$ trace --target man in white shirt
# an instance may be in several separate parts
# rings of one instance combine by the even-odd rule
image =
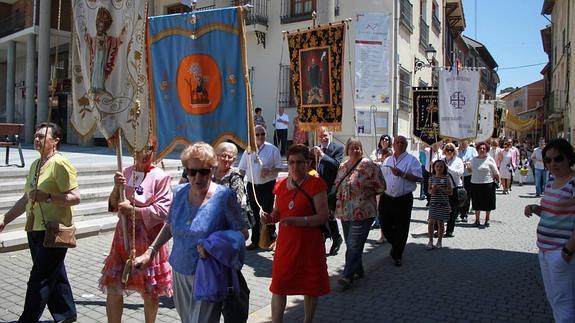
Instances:
[[[287,148],[287,142],[289,123],[289,116],[284,113],[284,108],[280,107],[278,110],[278,114],[276,114],[275,121],[274,145],[279,148],[282,156],[286,156],[285,155]]]
[[[380,198],[378,209],[380,218],[380,223],[383,229],[385,236],[392,246],[390,254],[396,266],[401,266],[402,262],[402,257],[408,237],[413,203],[413,192],[417,187],[417,182],[421,182],[422,178],[422,170],[421,165],[417,158],[406,152],[407,146],[407,139],[403,136],[398,136],[394,138],[393,147],[394,153],[383,162],[381,168],[386,184],[386,189]]]
[[[264,212],[271,213],[274,203],[274,196],[273,191],[279,171],[282,171],[282,160],[278,149],[273,145],[265,141],[266,135],[266,130],[263,126],[259,125],[255,127],[257,154],[253,153],[244,152],[240,160],[238,167],[239,171],[245,177],[249,202],[254,215],[254,223],[252,228],[251,243],[246,249],[253,250],[259,248],[260,228],[260,209],[255,199],[254,190],[260,204]],[[275,239],[275,225],[268,225],[269,232],[271,240]]]
[[[535,148],[531,156],[531,160],[533,161],[534,167],[534,173],[536,193],[536,197],[540,197],[543,192],[544,192],[547,180],[549,176],[548,171],[545,167],[543,160],[542,150],[545,146],[545,141],[542,137],[539,142],[539,147]]]

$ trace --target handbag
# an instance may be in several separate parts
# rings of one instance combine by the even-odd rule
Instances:
[[[41,205],[40,204],[40,209],[42,217],[42,221],[46,229],[43,244],[44,247],[49,248],[75,248],[77,244],[75,235],[76,231],[75,225],[67,226],[58,222],[51,221],[47,222],[45,220]]]
[[[314,202],[312,197],[296,183],[294,181],[294,185],[296,189],[304,194],[304,195],[308,200],[311,205],[313,214],[317,213]],[[325,224],[320,227],[321,228],[321,232],[324,239],[324,241],[327,237],[331,237],[331,233],[328,226],[328,225],[327,221]]]
[[[467,192],[464,187],[460,186],[457,186],[452,194],[456,194],[457,198],[457,206],[458,208],[462,208],[465,204],[467,200],[468,197]],[[448,174],[452,181],[454,187],[455,183],[452,175],[448,172]]]

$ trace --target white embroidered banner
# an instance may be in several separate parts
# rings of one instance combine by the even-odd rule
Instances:
[[[113,0],[79,0],[73,2],[74,33],[73,38],[73,111],[70,122],[82,137],[91,136],[97,125],[107,139],[114,137],[119,129],[121,129],[129,145],[134,146],[134,136],[136,136],[136,150],[141,150],[147,143],[150,129],[145,39],[147,1]],[[136,115],[137,99],[140,103],[140,116]]]
[[[480,74],[478,70],[464,69],[457,71],[456,68],[451,70],[439,70],[439,120],[440,136],[454,138],[454,139],[475,138],[477,133],[478,95]]]
[[[479,108],[479,113],[477,133],[476,142],[485,141],[491,138],[493,133],[494,127],[494,121],[495,101],[480,101]]]

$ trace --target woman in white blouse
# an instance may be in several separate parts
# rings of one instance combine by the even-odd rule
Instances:
[[[490,147],[486,142],[480,142],[475,145],[479,156],[474,157],[471,161],[465,164],[466,169],[471,172],[471,198],[476,220],[474,225],[480,227],[480,211],[486,211],[484,226],[489,227],[490,212],[496,208],[496,201],[495,190],[500,180],[498,170],[495,161],[488,154]]]

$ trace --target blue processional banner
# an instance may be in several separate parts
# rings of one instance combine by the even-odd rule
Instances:
[[[253,122],[249,89],[242,7],[231,7],[222,9],[183,13],[149,18],[148,28],[149,72],[153,131],[158,140],[158,151],[157,158],[161,158],[171,151],[178,143],[185,144],[201,141],[214,145],[230,139],[243,148],[247,147],[249,140],[249,133],[253,131]]]

